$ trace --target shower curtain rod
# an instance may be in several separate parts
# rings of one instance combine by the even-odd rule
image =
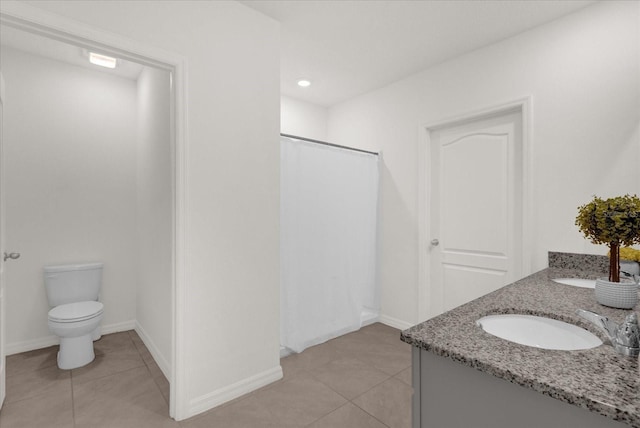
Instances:
[[[379,154],[378,152],[374,152],[345,146],[335,144],[327,142],[306,138],[292,135],[288,134],[281,133],[280,135],[284,137],[300,140],[313,143],[318,144],[354,151],[373,155],[378,156]]]

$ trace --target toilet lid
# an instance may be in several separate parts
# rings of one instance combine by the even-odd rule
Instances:
[[[95,317],[99,315],[103,312],[103,303],[95,301],[82,301],[84,302],[79,302],[60,305],[50,310],[48,316],[49,320],[59,322],[74,322],[81,321]]]

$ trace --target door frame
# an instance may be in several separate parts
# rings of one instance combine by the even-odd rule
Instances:
[[[532,170],[533,148],[531,133],[532,96],[522,98],[492,106],[462,113],[423,124],[419,126],[418,163],[418,304],[417,310],[419,323],[441,313],[443,306],[443,302],[431,302],[433,294],[429,282],[431,257],[429,253],[431,228],[428,216],[431,203],[431,177],[429,171],[429,166],[431,161],[430,148],[432,142],[431,133],[436,130],[474,120],[478,120],[511,112],[520,112],[522,119],[522,201],[523,207],[521,252],[522,256],[521,273],[525,276],[531,274],[532,242],[532,232],[533,216],[532,211],[533,181]]]
[[[3,147],[4,105],[6,99],[5,90],[5,82],[0,69],[0,256],[3,256],[3,252],[6,251],[5,244],[5,197],[4,176],[5,172]],[[5,277],[4,273],[5,265],[4,258],[0,260],[0,410],[2,407],[6,397],[6,349],[5,345],[6,337],[6,317],[4,287],[5,289]]]
[[[89,49],[97,49],[104,53],[168,71],[171,75],[170,109],[172,206],[172,273],[171,346],[170,401],[169,410],[170,416],[177,420],[184,419],[188,414],[188,404],[186,397],[186,369],[184,357],[185,343],[186,262],[186,215],[187,157],[188,149],[186,108],[187,104],[187,59],[181,55],[161,49],[63,17],[26,4],[15,2],[3,2],[0,8],[0,25],[5,25],[52,39]]]

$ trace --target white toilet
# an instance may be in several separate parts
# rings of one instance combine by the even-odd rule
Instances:
[[[60,347],[57,360],[59,369],[71,369],[83,366],[93,361],[95,357],[93,346],[93,341],[100,338],[100,323],[103,317],[103,304],[97,301],[101,284],[103,264],[99,263],[78,264],[44,267],[44,280],[49,303],[52,308],[48,314],[48,323],[50,331],[60,337]]]

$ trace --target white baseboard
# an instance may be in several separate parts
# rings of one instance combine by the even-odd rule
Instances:
[[[21,342],[10,343],[6,343],[5,347],[6,355],[11,355],[34,350],[40,349],[59,344],[59,338],[54,335],[39,338]]]
[[[119,332],[132,330],[135,328],[136,322],[135,320],[130,320],[122,322],[107,325],[103,325],[101,330],[103,334],[110,334]]]
[[[364,311],[361,315],[361,326],[366,326],[380,321],[380,316],[379,312],[369,311]]]
[[[280,358],[284,358],[288,356],[293,354],[293,351],[286,347],[281,345],[280,348]]]
[[[10,355],[44,348],[60,344],[59,343],[59,338],[54,335],[50,335],[26,341],[10,343],[5,343],[6,355]],[[102,334],[109,334],[124,331],[133,330],[135,326],[135,319],[123,322],[110,324],[102,326],[101,331]]]
[[[185,419],[201,413],[241,396],[281,379],[283,376],[282,367],[279,365],[273,368],[235,383],[194,399],[189,402],[189,407]]]
[[[165,357],[161,353],[153,341],[140,324],[136,320],[135,325],[135,331],[136,331],[156,362],[166,378],[169,380],[171,379],[171,366]]]
[[[379,322],[381,323],[400,330],[405,330],[415,325],[415,324],[411,323],[401,320],[385,315],[381,314],[379,318]]]

